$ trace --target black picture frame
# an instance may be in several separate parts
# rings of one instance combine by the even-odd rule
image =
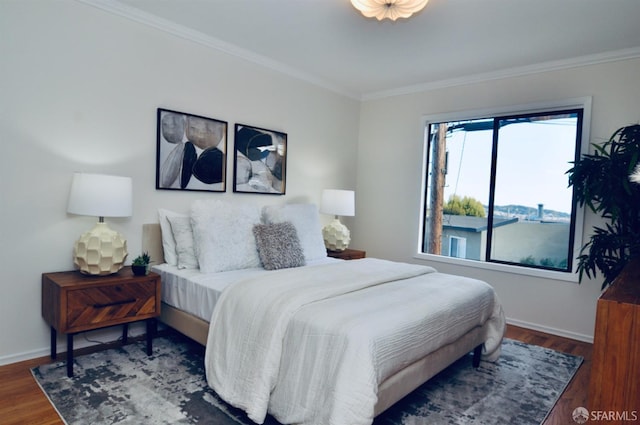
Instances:
[[[226,192],[227,137],[228,123],[222,120],[161,108],[157,108],[157,115],[156,189],[219,192]]]
[[[234,141],[234,175],[233,192],[242,193],[256,193],[261,194],[284,195],[286,191],[287,133],[238,123],[235,124]]]

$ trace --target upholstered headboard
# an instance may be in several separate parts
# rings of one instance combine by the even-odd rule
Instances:
[[[159,223],[150,223],[146,224],[143,224],[142,245],[142,252],[148,252],[151,258],[153,264],[161,264],[165,262],[164,259],[161,228]]]

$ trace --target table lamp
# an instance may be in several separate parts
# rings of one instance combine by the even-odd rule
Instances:
[[[339,216],[355,216],[355,196],[354,191],[346,190],[329,189],[323,191],[322,195],[320,211],[325,214],[333,214],[335,219],[323,228],[322,231],[326,249],[333,251],[344,251],[348,246],[350,242],[350,232],[348,228],[340,222]]]
[[[71,188],[67,212],[73,214],[93,216],[99,217],[98,223],[93,229],[83,234],[76,242],[74,248],[74,263],[81,273],[91,275],[109,275],[117,272],[123,267],[127,252],[126,241],[121,234],[109,228],[104,221],[104,217],[128,217],[132,215],[132,178],[98,174],[74,173]]]

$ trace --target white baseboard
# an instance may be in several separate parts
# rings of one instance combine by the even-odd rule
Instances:
[[[524,328],[538,331],[571,339],[577,340],[582,342],[593,343],[594,337],[593,335],[589,335],[577,333],[561,329],[554,328],[545,326],[516,319],[511,318],[507,318],[506,320],[508,324]]]
[[[80,333],[74,336],[74,351],[78,349],[98,345],[116,342],[122,335],[122,328],[119,326],[93,331]],[[0,366],[41,357],[50,356],[50,346],[4,356],[0,356]],[[133,338],[146,333],[146,328],[144,324],[138,323],[132,323],[129,326],[128,338]],[[64,360],[59,353],[63,353],[67,351],[66,342],[66,336],[60,334],[57,346],[58,360]]]
[[[589,343],[593,343],[593,335],[586,335],[555,328],[549,327],[512,318],[507,318],[507,323],[516,326],[580,341]],[[105,343],[115,342],[122,335],[120,328],[111,328],[107,330],[102,330],[99,335],[86,336],[90,339],[83,338],[84,333],[76,335],[74,342],[74,349],[84,348]],[[0,365],[4,365],[46,356],[50,356],[50,347],[33,350],[4,356],[0,356]],[[136,330],[135,323],[130,326],[130,332],[129,337],[134,337],[145,332],[144,330],[141,332]],[[66,352],[66,343],[58,343],[57,348],[57,353]]]
[[[13,354],[4,356],[0,356],[0,366],[11,364],[40,357],[49,356],[51,351],[47,348],[48,349],[40,349],[18,353]]]

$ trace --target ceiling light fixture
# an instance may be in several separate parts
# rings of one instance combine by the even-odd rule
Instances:
[[[366,17],[370,18],[374,17],[379,20],[388,19],[394,21],[399,18],[407,18],[425,7],[429,0],[351,0],[352,5],[362,13]]]

